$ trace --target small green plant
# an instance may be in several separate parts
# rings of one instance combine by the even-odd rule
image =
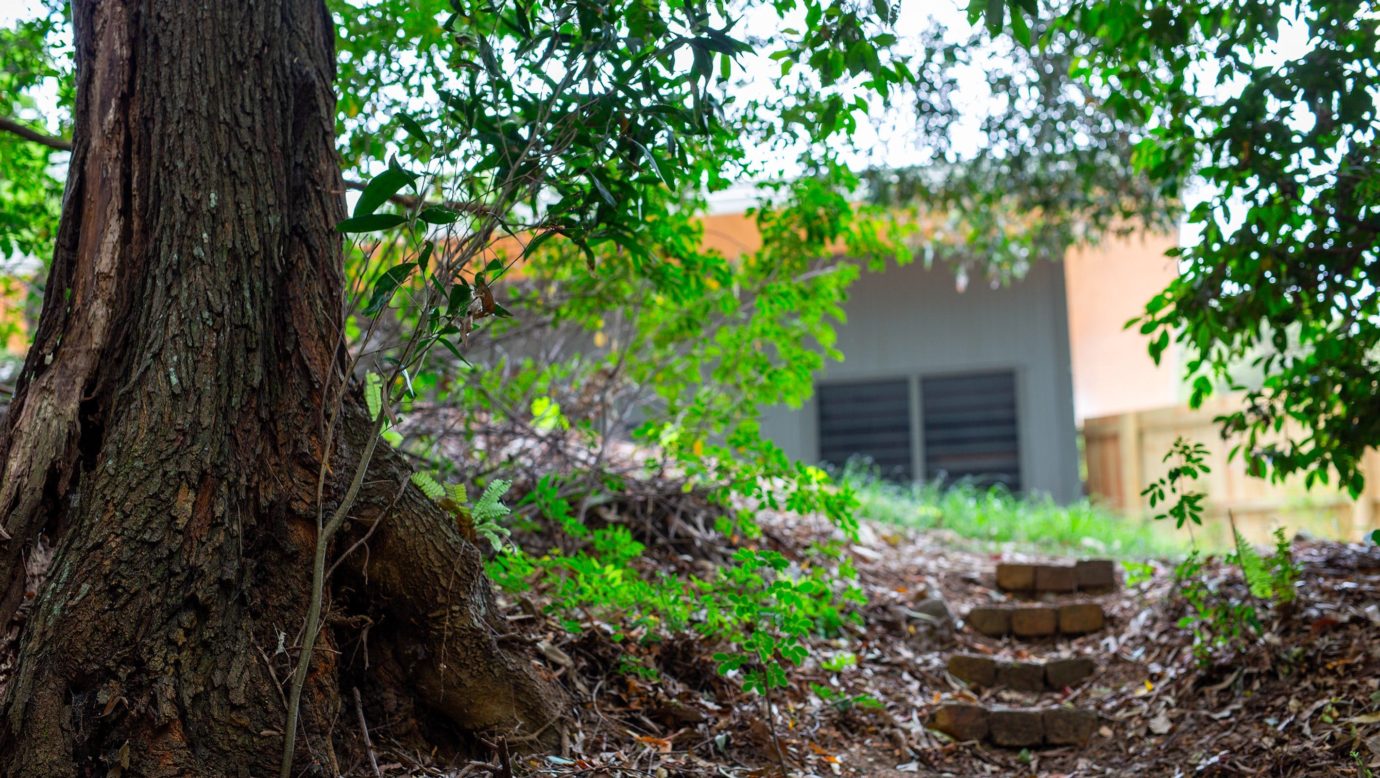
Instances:
[[[865,694],[851,695],[837,691],[825,685],[812,682],[810,687],[818,697],[840,712],[845,712],[854,708],[860,708],[877,710],[886,707],[873,696]]]
[[[621,674],[634,677],[644,681],[653,682],[658,681],[661,677],[660,672],[643,658],[625,653],[618,658],[617,671]]]
[[[1238,530],[1233,521],[1232,528],[1235,544],[1235,553],[1228,558],[1240,568],[1252,596],[1267,603],[1282,605],[1292,603],[1296,596],[1295,584],[1301,572],[1299,567],[1292,557],[1292,550],[1283,528],[1278,528],[1274,531],[1275,553],[1267,560],[1263,558]]]
[[[1284,605],[1293,603],[1297,595],[1296,584],[1301,574],[1301,568],[1293,558],[1291,545],[1285,534],[1283,527],[1274,530],[1275,544],[1275,553],[1271,558],[1269,564],[1272,591],[1275,602]]]
[[[1291,606],[1297,595],[1295,585],[1301,573],[1283,529],[1276,528],[1274,554],[1267,559],[1263,558],[1232,523],[1235,549],[1224,560],[1240,569],[1251,599],[1237,599],[1208,585],[1203,576],[1203,561],[1195,548],[1176,568],[1174,575],[1178,592],[1188,606],[1188,613],[1178,621],[1181,628],[1193,630],[1195,656],[1201,664],[1207,665],[1220,650],[1233,646],[1241,647],[1249,639],[1261,633],[1262,625],[1257,607],[1286,608]]]
[[[1135,587],[1152,579],[1154,575],[1154,566],[1148,563],[1131,560],[1127,560],[1122,563],[1122,567],[1125,573],[1125,582],[1128,587]]]
[[[477,537],[487,540],[495,553],[502,551],[512,533],[498,521],[511,514],[511,509],[501,501],[512,485],[511,481],[500,479],[491,480],[477,501],[470,505],[467,490],[463,484],[443,485],[427,472],[419,471],[412,474],[410,481],[429,498],[438,503],[454,515],[459,522],[468,524]]]
[[[1188,485],[1212,470],[1206,463],[1208,451],[1203,444],[1178,437],[1162,461],[1167,463],[1174,462],[1165,476],[1151,483],[1140,493],[1147,498],[1152,509],[1162,504],[1168,507],[1153,516],[1158,520],[1173,518],[1178,528],[1182,528],[1188,521],[1201,526],[1206,493],[1188,490]],[[1171,504],[1169,497],[1175,498]]]
[[[856,667],[858,663],[856,654],[849,652],[840,652],[821,661],[820,664],[821,668],[830,672],[839,672],[849,668]]]
[[[852,583],[857,571],[834,548],[820,547],[813,551],[820,558],[797,565],[776,551],[741,548],[711,577],[661,575],[651,578],[637,568],[644,548],[624,525],[612,524],[591,529],[572,514],[570,501],[561,497],[558,479],[547,477],[521,503],[538,509],[544,518],[582,546],[573,552],[556,549],[537,555],[510,545],[488,562],[489,577],[506,590],[523,591],[535,586],[548,587],[552,611],[570,631],[584,630],[587,619],[598,619],[615,626],[615,640],[653,641],[669,634],[688,631],[721,644],[714,658],[719,674],[736,678],[745,690],[765,694],[787,685],[789,668],[803,664],[814,636],[837,634],[846,620],[861,621],[853,606],[864,602],[861,590]],[[841,671],[857,659],[842,652],[824,661],[825,666]]]
[[[1365,762],[1364,758],[1360,752],[1356,750],[1351,750],[1350,756],[1356,765],[1358,778],[1374,778],[1374,773]]]
[[[1195,548],[1175,569],[1174,578],[1179,595],[1185,600],[1188,612],[1177,622],[1180,628],[1190,630],[1193,637],[1193,653],[1200,665],[1207,666],[1220,650],[1235,645],[1258,630],[1259,622],[1255,608],[1249,603],[1236,601],[1210,588],[1203,578],[1203,559]]]

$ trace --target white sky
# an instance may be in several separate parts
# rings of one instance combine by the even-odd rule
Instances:
[[[13,24],[15,20],[34,16],[39,5],[31,0],[0,0],[0,24]]]

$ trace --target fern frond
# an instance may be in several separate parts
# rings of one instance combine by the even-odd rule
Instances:
[[[1233,521],[1232,529],[1236,548],[1237,560],[1251,594],[1258,598],[1267,599],[1272,596],[1273,587],[1270,575],[1263,560],[1255,549],[1244,537],[1235,526]]]
[[[461,506],[466,505],[469,501],[468,493],[466,487],[462,484],[456,483],[448,486],[448,493],[451,500],[457,505]]]
[[[430,499],[434,501],[440,501],[446,494],[445,489],[428,473],[419,471],[412,474],[410,479],[414,485],[418,488]]]
[[[476,525],[485,524],[506,516],[511,512],[509,508],[501,502],[501,498],[511,488],[512,482],[507,480],[495,479],[489,483],[471,510],[472,517]]]
[[[510,531],[505,527],[493,523],[479,524],[475,528],[477,534],[487,540],[495,553],[502,552],[505,543],[511,535]]]

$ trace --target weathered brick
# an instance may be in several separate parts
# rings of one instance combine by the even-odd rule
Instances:
[[[1059,690],[1077,685],[1093,673],[1097,667],[1092,660],[1085,657],[1049,660],[1045,665],[1045,682],[1050,689]]]
[[[996,709],[989,712],[988,721],[991,740],[997,745],[1011,747],[1039,746],[1043,741],[1043,715],[1041,711],[1035,710],[1007,709]]]
[[[1084,745],[1089,741],[1097,726],[1097,716],[1090,711],[1065,708],[1055,708],[1043,710],[1042,721],[1045,742],[1051,745]]]
[[[1102,629],[1105,625],[1105,616],[1101,606],[1095,603],[1076,603],[1061,606],[1058,610],[1058,628],[1060,633],[1074,635],[1091,633]]]
[[[1055,593],[1070,593],[1076,591],[1078,584],[1074,566],[1048,565],[1040,565],[1035,567],[1034,578],[1035,591]]]
[[[1117,583],[1115,565],[1111,560],[1103,559],[1079,560],[1075,565],[1075,571],[1078,588],[1083,591],[1102,592],[1110,591],[1116,588]]]
[[[970,610],[965,620],[973,629],[982,634],[992,637],[1003,637],[1011,631],[1011,614],[1007,609],[996,607],[978,607]]]
[[[1030,564],[1008,563],[999,563],[996,568],[996,582],[999,589],[1009,592],[1028,592],[1035,590],[1035,566]]]
[[[996,675],[996,681],[999,686],[1015,691],[1030,692],[1041,692],[1045,690],[1045,674],[1043,666],[1033,663],[1016,662],[1000,664],[997,668]]]
[[[969,654],[954,654],[949,657],[947,667],[950,674],[973,686],[992,686],[996,680],[997,666],[996,661],[989,657]]]
[[[1057,611],[1049,607],[1023,607],[1012,610],[1010,616],[1010,631],[1020,637],[1038,637],[1054,635],[1057,629]]]
[[[982,741],[989,733],[989,714],[982,706],[960,703],[949,703],[940,707],[932,714],[929,724],[930,728],[942,732],[959,741]]]

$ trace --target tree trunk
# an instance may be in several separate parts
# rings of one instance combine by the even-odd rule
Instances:
[[[40,323],[5,424],[0,491],[0,625],[20,620],[17,669],[0,692],[0,773],[13,776],[134,775],[276,775],[286,717],[283,689],[301,637],[319,518],[334,509],[370,431],[356,389],[347,387],[341,341],[342,255],[334,224],[343,216],[343,191],[334,149],[333,30],[322,0],[189,3],[184,0],[79,0],[73,4],[78,78],[74,144],[58,242]],[[549,742],[560,696],[529,658],[506,652],[479,555],[434,506],[406,485],[407,469],[383,446],[338,547],[346,548],[378,521],[368,547],[342,565],[327,594],[328,625],[316,647],[304,701],[296,765],[332,770],[343,688],[357,684],[422,720],[416,731],[459,733],[505,730]],[[39,548],[51,550],[51,562],[34,592]],[[337,434],[327,435],[331,407],[343,402]]]

